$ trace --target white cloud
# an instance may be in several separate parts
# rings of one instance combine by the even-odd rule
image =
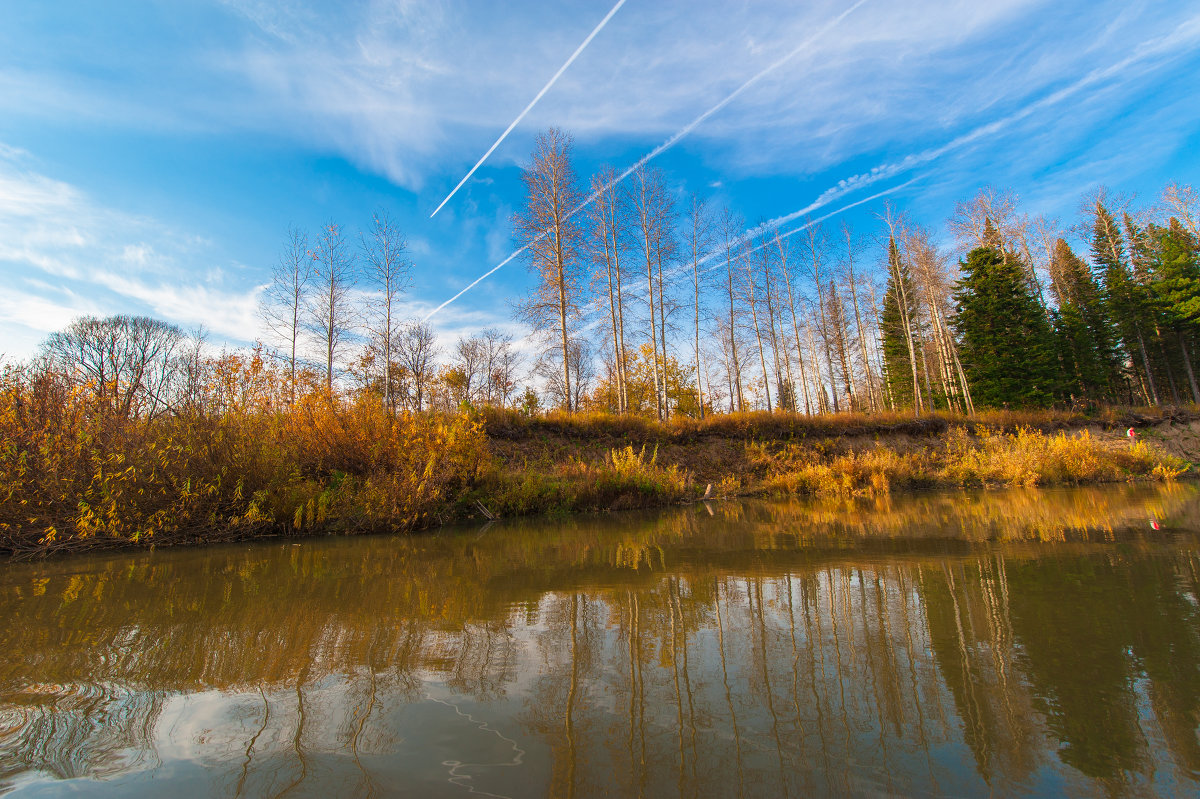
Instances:
[[[30,354],[38,339],[78,316],[118,313],[146,313],[185,326],[205,325],[216,337],[236,344],[254,339],[260,330],[256,315],[257,291],[255,285],[237,285],[208,263],[212,251],[203,238],[173,230],[153,220],[102,206],[75,187],[27,168],[28,156],[3,146],[0,150],[0,278],[7,288],[0,296],[0,322],[6,327],[6,343],[0,347],[10,357]]]

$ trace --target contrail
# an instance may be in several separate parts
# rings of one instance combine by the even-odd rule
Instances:
[[[841,207],[814,219],[808,220],[800,226],[778,236],[780,240],[785,239],[853,208],[881,198],[905,188],[918,180],[919,176],[907,181]],[[786,223],[820,208],[832,201],[833,196],[824,201],[819,199],[805,208],[800,210],[764,223],[749,230],[738,239],[738,244],[744,243],[761,233],[776,229]],[[748,250],[745,254],[751,254],[775,243],[773,238],[772,240]],[[729,261],[725,260],[704,270],[706,272],[721,267]],[[718,253],[712,253],[699,262],[704,263],[718,255]]]
[[[466,287],[434,309],[424,317],[422,321],[426,322],[443,309],[452,303],[475,286],[523,253],[533,243],[545,237],[547,233],[543,232],[534,241],[516,250],[500,263],[479,277]]]
[[[566,215],[567,220],[591,204],[601,194],[621,182],[632,173],[676,144],[711,116],[722,109],[752,85],[790,60],[827,33],[868,0],[860,0],[848,8],[786,54],[750,78],[719,102],[701,114],[694,120],[627,169],[611,182],[592,193]],[[456,300],[469,290],[512,260],[530,246],[527,245],[511,255],[426,316],[425,321]]]
[[[918,180],[919,176],[905,182],[878,192],[870,196],[845,205],[814,219],[808,220],[802,225],[779,236],[780,239],[785,239],[854,208],[881,198],[905,188]],[[824,200],[819,199],[797,212],[765,222],[748,230],[738,238],[737,243],[740,244],[750,240],[760,233],[772,230],[793,219],[829,204],[835,198],[827,192],[822,195]],[[667,281],[673,280],[681,274],[690,270],[690,265],[679,265],[668,271]],[[596,299],[585,313],[585,317],[593,315],[602,309],[603,302]],[[583,326],[583,331],[591,330],[604,321],[600,319],[594,319]],[[713,252],[699,260],[698,264],[705,264],[711,260],[720,256],[720,252]],[[772,240],[746,251],[746,255],[756,252],[776,242]],[[728,261],[727,259],[701,270],[706,273],[725,265]],[[640,287],[629,291],[635,299],[644,299]]]
[[[627,0],[619,0],[538,93],[499,137],[431,214],[430,218],[434,217],[504,140],[508,135],[547,92],[625,3]]]

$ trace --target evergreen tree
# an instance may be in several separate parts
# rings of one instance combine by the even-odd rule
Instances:
[[[1153,277],[1153,290],[1163,310],[1173,323],[1190,329],[1193,333],[1200,332],[1200,246],[1175,218],[1171,218],[1168,228],[1151,228],[1157,243],[1157,253],[1151,268]]]
[[[1200,333],[1200,246],[1176,218],[1172,218],[1167,229],[1152,227],[1150,234],[1157,244],[1155,256],[1150,268],[1152,279],[1151,285],[1160,313],[1178,351],[1178,357],[1187,377],[1193,401],[1200,403],[1200,389],[1197,385],[1193,361],[1196,340]]]
[[[1134,278],[1130,268],[1123,235],[1114,217],[1102,202],[1097,201],[1093,210],[1094,217],[1092,247],[1093,258],[1102,276],[1107,315],[1112,319],[1118,332],[1126,357],[1126,362],[1136,376],[1146,402],[1158,404],[1158,392],[1150,362],[1146,339],[1146,324],[1148,312],[1148,299],[1142,287]]]
[[[889,275],[880,318],[880,326],[885,376],[888,390],[896,408],[914,407],[914,373],[908,326],[918,316],[915,301],[916,295],[907,263],[901,258],[895,240],[891,239],[889,243]]]
[[[1180,400],[1176,378],[1180,371],[1181,363],[1176,348],[1168,349],[1168,338],[1173,339],[1171,320],[1152,287],[1152,272],[1158,257],[1158,243],[1153,233],[1140,227],[1129,214],[1125,212],[1123,219],[1129,250],[1130,269],[1142,307],[1143,332],[1156,387],[1169,389],[1171,400],[1177,404]]]
[[[1058,308],[1054,318],[1054,326],[1058,333],[1067,392],[1074,397],[1095,401],[1116,398],[1121,379],[1114,332],[1106,311],[1100,289],[1087,264],[1075,254],[1067,242],[1059,238],[1051,254],[1051,271],[1056,277],[1054,287]]]
[[[1055,340],[1046,314],[1028,287],[1023,266],[1014,252],[1003,255],[995,247],[980,247],[971,251],[960,266],[963,276],[956,287],[956,330],[962,341],[960,353],[976,406],[1045,407],[1054,401],[1059,388],[1059,367],[1055,352]]]

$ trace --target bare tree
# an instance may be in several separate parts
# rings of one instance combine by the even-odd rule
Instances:
[[[525,209],[515,219],[518,234],[530,258],[530,267],[539,279],[532,295],[518,304],[519,315],[540,335],[555,340],[562,368],[564,406],[568,412],[573,411],[570,366],[570,322],[578,317],[578,273],[582,234],[578,219],[570,215],[580,200],[570,159],[572,139],[560,129],[553,128],[538,137],[532,162],[521,174],[526,187]]]
[[[50,365],[75,384],[87,387],[120,418],[151,417],[170,406],[167,392],[176,366],[175,355],[182,347],[186,335],[177,326],[144,316],[117,315],[105,318],[85,317],[77,319],[64,330],[52,333],[43,344],[43,353]]]
[[[1016,248],[1015,243],[1019,238],[1023,226],[1018,214],[1018,199],[1011,191],[1002,191],[990,186],[986,186],[979,189],[971,200],[956,203],[954,214],[947,222],[948,227],[957,240],[963,252],[982,246],[996,246],[1002,251]],[[999,236],[999,241],[988,241],[989,229]]]
[[[436,360],[439,353],[434,332],[428,324],[418,321],[410,321],[400,328],[396,341],[396,350],[397,358],[410,384],[409,388],[410,392],[406,403],[408,407],[419,412],[424,410],[430,388],[436,373]]]
[[[324,346],[326,358],[326,390],[332,394],[334,371],[338,349],[350,332],[354,316],[349,297],[350,292],[354,285],[354,254],[343,237],[341,228],[338,224],[331,222],[323,227],[316,251],[314,280],[315,288],[310,300],[311,328]]]
[[[764,251],[758,247],[759,257],[755,258],[745,257],[742,262],[743,268],[741,284],[742,299],[750,310],[752,323],[760,359],[767,409],[768,413],[773,411],[770,388],[770,376],[766,365],[764,345],[760,315],[758,283],[761,277],[756,274],[755,266],[764,267],[769,267],[769,260],[763,256]]]
[[[593,177],[592,186],[596,199],[589,207],[593,261],[598,267],[594,278],[603,284],[600,291],[606,293],[609,312],[608,323],[614,357],[614,375],[616,379],[618,413],[628,412],[628,362],[625,339],[624,300],[622,256],[624,252],[623,231],[626,224],[625,205],[622,194],[616,190],[617,174],[610,166]]]
[[[565,375],[559,372],[557,362],[544,356],[534,365],[534,373],[543,379],[547,390],[553,395],[568,398],[570,408],[579,409],[595,375],[593,359],[586,339],[581,338],[571,341],[567,362],[569,371]]]
[[[488,385],[488,359],[487,342],[481,335],[464,339],[460,337],[456,343],[453,365],[460,369],[464,379],[463,398],[472,403],[477,403],[485,399]]]
[[[648,324],[653,360],[652,366],[657,417],[661,420],[668,415],[666,375],[665,366],[667,362],[666,325],[667,308],[664,287],[664,268],[674,255],[675,244],[673,235],[674,207],[662,171],[641,167],[634,172],[630,190],[630,204],[636,219],[639,252],[646,268]]]
[[[1191,235],[1194,241],[1200,241],[1200,193],[1188,185],[1180,186],[1177,182],[1172,182],[1165,187],[1160,204],[1165,214],[1174,216]]]
[[[744,396],[742,378],[743,363],[738,350],[739,305],[737,295],[741,269],[740,264],[744,257],[744,247],[741,239],[742,221],[726,207],[722,212],[720,223],[720,243],[724,269],[723,292],[728,301],[728,318],[723,320],[725,332],[722,342],[730,385],[730,398],[731,412],[735,406],[738,411],[744,410]]]
[[[706,200],[692,194],[689,210],[687,236],[692,276],[694,324],[694,345],[695,367],[697,379],[697,396],[699,418],[704,419],[704,379],[706,372],[702,365],[702,352],[700,342],[700,321],[702,305],[702,288],[704,283],[702,279],[700,266],[709,256],[712,245],[712,221],[709,215]]]
[[[907,232],[905,249],[910,255],[914,287],[922,296],[922,305],[926,313],[937,357],[936,369],[943,393],[949,403],[960,403],[964,412],[974,413],[968,385],[959,358],[955,341],[947,322],[952,292],[952,280],[948,259],[933,242],[928,232],[920,228],[915,228]],[[928,387],[929,376],[927,371],[926,378]]]
[[[483,342],[486,374],[486,403],[505,407],[516,386],[516,374],[521,362],[520,354],[512,347],[513,341],[512,336],[495,329],[487,329],[480,335]]]
[[[260,303],[260,312],[264,321],[270,330],[288,343],[289,351],[288,359],[290,387],[290,402],[294,403],[297,368],[297,352],[300,335],[303,328],[308,296],[314,276],[314,254],[309,248],[306,235],[296,227],[289,226],[282,251],[272,271],[272,278],[264,293]]]
[[[793,332],[793,339],[796,350],[800,375],[800,382],[803,392],[806,415],[813,413],[804,358],[796,307],[796,288],[787,246],[776,228],[774,235],[775,245],[779,255],[779,264],[781,273],[784,279]]]
[[[384,403],[390,410],[395,411],[392,382],[393,342],[400,326],[394,308],[400,294],[408,288],[410,282],[411,264],[406,256],[407,242],[386,211],[381,209],[373,215],[370,230],[359,237],[364,261],[363,268],[368,284],[376,288],[376,293],[369,301],[368,308],[372,318],[369,329],[374,348],[382,353],[382,378]]]
[[[835,376],[833,362],[833,334],[830,327],[827,312],[825,276],[826,267],[825,262],[827,245],[823,228],[815,223],[806,228],[804,240],[808,269],[817,293],[816,304],[818,311],[819,332],[824,346],[826,363],[831,391],[832,409],[835,413],[840,410],[834,386]],[[817,368],[819,386],[823,384]]]
[[[854,270],[857,248],[856,241],[848,224],[843,223],[842,227],[844,239],[846,243],[846,286],[851,299],[855,321],[855,327],[864,371],[870,411],[878,411],[881,404],[878,397],[867,346],[868,334],[864,327],[858,292],[859,286]]]

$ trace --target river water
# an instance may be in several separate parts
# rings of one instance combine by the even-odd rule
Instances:
[[[1196,795],[1200,781],[1200,486],[1182,485],[932,494],[866,501],[712,503],[651,513],[499,523],[423,536],[308,539],[0,564],[0,791],[16,795],[179,796],[755,796]]]

